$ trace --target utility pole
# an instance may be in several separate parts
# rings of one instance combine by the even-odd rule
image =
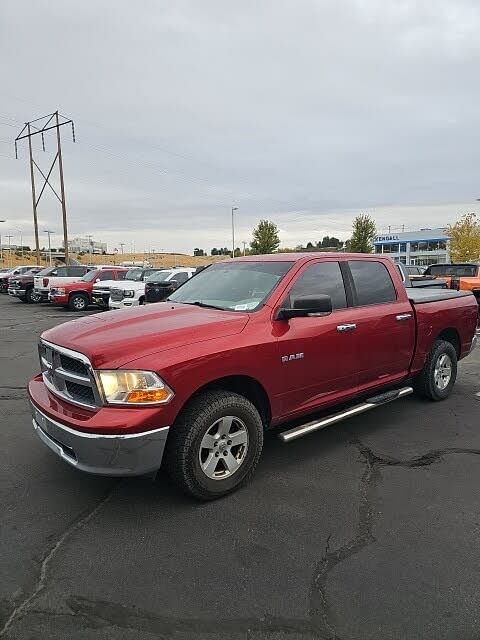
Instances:
[[[65,263],[68,264],[69,259],[67,215],[62,153],[60,127],[67,125],[71,125],[73,143],[75,140],[75,132],[73,120],[64,117],[57,111],[25,123],[23,128],[15,139],[15,155],[18,160],[18,142],[28,137],[33,213],[37,263],[40,264],[40,254],[37,211],[38,205],[46,187],[48,185],[60,203],[62,210],[63,238],[65,257]],[[46,176],[34,159],[32,147],[32,136],[41,135],[43,152],[45,149],[45,133],[55,129],[56,131],[57,151]],[[58,165],[60,184],[60,197],[50,181],[50,176],[58,160]],[[36,196],[35,167],[43,179],[40,194]]]
[[[235,240],[234,221],[234,211],[238,211],[238,207],[233,207],[231,208],[232,226],[232,258],[236,257],[235,256]]]
[[[121,248],[121,253],[123,256],[124,252],[124,244],[126,243],[121,242],[123,243],[119,243]]]
[[[44,232],[48,234],[48,240],[49,260],[49,265],[52,266],[52,262],[51,245],[51,241],[50,239],[52,234],[54,234],[54,231],[48,230],[44,230]]]
[[[243,256],[247,255],[246,254],[246,246],[247,242],[246,241],[242,241],[243,245]]]
[[[89,254],[93,254],[93,244],[92,240],[93,236],[91,234],[87,234],[86,237],[88,241],[89,250]]]

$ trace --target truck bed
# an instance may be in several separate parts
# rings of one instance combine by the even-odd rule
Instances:
[[[408,298],[412,304],[416,305],[421,304],[441,301],[463,297],[471,295],[472,292],[441,289],[423,288],[406,288]]]

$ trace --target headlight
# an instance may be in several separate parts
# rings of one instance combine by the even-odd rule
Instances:
[[[54,290],[53,288],[53,293],[57,295],[65,295],[65,288],[55,288]]]
[[[108,404],[164,404],[170,401],[173,396],[173,392],[161,379],[158,375],[152,372],[144,371],[112,370],[101,370],[96,372],[100,379],[105,399]]]
[[[124,297],[134,297],[135,293],[135,291],[133,290],[124,290],[123,293]]]

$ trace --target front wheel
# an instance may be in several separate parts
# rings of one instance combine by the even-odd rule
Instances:
[[[74,294],[70,297],[69,304],[69,309],[73,311],[83,311],[87,309],[89,302],[88,297],[82,293]]]
[[[252,403],[241,395],[226,391],[212,391],[202,393],[190,402],[172,427],[168,438],[165,459],[166,470],[172,479],[185,493],[202,500],[212,500],[232,492],[244,484],[252,477],[260,456],[263,444],[263,424],[258,411]]]
[[[449,396],[455,383],[457,374],[457,354],[455,349],[451,343],[443,340],[436,340],[422,370],[415,380],[415,387],[417,392],[421,395],[435,401],[443,400]]]
[[[26,292],[26,302],[27,302],[31,304],[35,304],[41,302],[41,294],[37,293],[33,288],[29,288]]]

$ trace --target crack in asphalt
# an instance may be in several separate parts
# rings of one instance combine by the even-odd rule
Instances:
[[[13,609],[0,634],[4,635],[18,618],[28,610],[33,614],[47,618],[73,618],[91,628],[113,627],[157,634],[160,639],[166,639],[181,633],[193,633],[218,634],[221,638],[234,634],[243,634],[247,640],[255,633],[268,634],[299,635],[317,640],[343,640],[336,629],[338,623],[327,599],[327,584],[330,573],[340,564],[357,554],[376,540],[373,535],[375,491],[381,480],[381,469],[385,467],[422,468],[442,461],[445,456],[455,454],[480,455],[480,449],[459,448],[455,447],[431,450],[424,454],[407,459],[400,459],[377,454],[354,434],[348,431],[349,444],[356,447],[365,467],[359,483],[359,498],[355,535],[339,547],[331,549],[332,533],[327,537],[323,555],[314,568],[309,595],[308,619],[266,615],[259,617],[231,618],[182,618],[160,615],[136,607],[71,595],[64,600],[72,613],[66,613],[34,609],[30,606],[33,601],[46,586],[49,565],[60,548],[71,535],[90,521],[111,497],[118,483],[111,488],[95,507],[82,515],[65,531],[45,555],[41,565],[40,575],[29,596]]]
[[[358,437],[347,430],[350,436],[349,443],[356,446],[365,464],[365,470],[360,481],[360,499],[356,531],[355,536],[341,546],[332,551],[330,547],[331,533],[327,539],[324,554],[316,567],[310,595],[310,609],[309,613],[315,628],[324,640],[342,640],[336,629],[335,620],[326,595],[326,586],[329,574],[337,565],[358,553],[364,548],[376,540],[373,535],[374,513],[373,505],[375,492],[381,477],[381,468],[395,466],[409,469],[425,467],[441,461],[446,455],[461,454],[480,455],[480,449],[452,447],[432,450],[422,455],[413,457],[409,459],[399,459],[388,456],[379,455],[363,443]]]
[[[0,638],[6,633],[20,615],[28,609],[31,603],[41,592],[45,587],[48,576],[48,571],[49,565],[59,550],[68,538],[76,531],[80,529],[89,522],[110,499],[120,480],[114,484],[97,504],[92,508],[85,511],[78,516],[74,521],[61,535],[45,554],[41,562],[39,575],[30,594],[21,602],[13,608],[4,625],[0,630]]]

